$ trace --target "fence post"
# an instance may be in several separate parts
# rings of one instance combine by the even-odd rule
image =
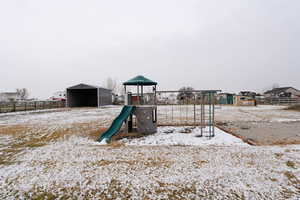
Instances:
[[[194,126],[196,126],[196,96],[194,93],[194,107],[193,105],[194,109]]]
[[[27,102],[25,102],[25,111],[27,111]]]
[[[13,112],[16,112],[16,104],[17,103],[13,102]]]

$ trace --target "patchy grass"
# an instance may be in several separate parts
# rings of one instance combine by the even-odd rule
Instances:
[[[198,161],[194,161],[193,164],[197,167],[201,167],[207,163],[209,162],[205,160],[196,160]]]
[[[275,158],[277,159],[281,159],[283,157],[283,153],[275,153]]]
[[[297,178],[296,177],[292,172],[288,171],[284,172],[284,175],[290,180]]]
[[[36,148],[41,147],[45,145],[45,143],[30,143],[25,147],[32,148]]]
[[[286,164],[287,166],[292,168],[295,169],[296,169],[296,165],[295,162],[289,160],[289,161],[286,162]]]
[[[125,146],[125,144],[121,142],[117,141],[112,141],[106,145],[110,146],[108,147],[115,148],[120,148]]]
[[[43,188],[36,188],[33,190],[24,194],[27,200],[28,199],[40,200],[45,199],[52,200],[57,199],[103,199],[107,200],[120,199],[145,199],[143,200],[153,199],[154,195],[161,198],[158,199],[162,199],[187,200],[192,197],[196,198],[197,188],[196,183],[192,183],[188,185],[181,184],[167,183],[157,181],[157,186],[151,192],[145,190],[139,194],[134,191],[136,186],[131,183],[124,184],[119,180],[113,177],[109,182],[105,183],[106,187],[101,190],[99,189],[92,189],[84,194],[80,194],[80,198],[77,196],[81,189],[78,185],[78,187],[65,188],[59,192],[64,194],[63,196],[59,196],[54,192],[50,192]],[[201,197],[205,197],[207,195],[201,195]],[[235,195],[231,195],[232,198]]]
[[[10,144],[5,144],[7,147],[1,150],[2,155],[1,156],[0,165],[8,165],[14,162],[14,156],[21,152],[27,148],[38,148],[59,140],[63,138],[67,138],[75,134],[83,135],[92,139],[97,139],[101,132],[107,129],[102,127],[96,122],[90,122],[88,123],[74,123],[70,126],[66,128],[60,128],[52,129],[48,127],[42,126],[30,126],[20,125],[0,126],[0,134],[11,135],[14,137],[9,143]]]
[[[283,110],[287,110],[298,111],[300,112],[300,104],[296,104],[298,105],[293,105],[286,108]]]
[[[278,182],[278,179],[274,178],[270,178],[271,181],[274,182]]]
[[[290,171],[286,171],[285,173],[284,171],[284,175],[288,178],[290,184],[294,186],[293,187],[297,190],[297,194],[300,195],[300,180],[295,176],[297,175],[295,175],[291,172]],[[295,193],[294,191],[293,193]]]
[[[174,144],[170,146],[179,147],[187,147],[189,145],[181,144]]]
[[[144,159],[143,159],[125,160],[104,160],[104,159],[97,161],[91,163],[92,166],[102,166],[100,167],[111,165],[115,166],[120,165],[128,165],[132,167],[140,166],[147,167],[164,167],[169,168],[174,162],[162,158],[156,157],[152,158],[152,157]]]
[[[300,195],[299,188],[299,171],[291,168],[298,167],[299,152],[298,147],[276,147],[272,148],[266,147],[253,148],[236,146],[226,147],[219,146],[201,147],[193,147],[184,145],[143,147],[133,146],[125,146],[117,140],[108,145],[100,146],[91,141],[82,138],[87,137],[93,140],[97,139],[106,129],[102,120],[84,123],[79,123],[57,124],[49,126],[41,124],[36,127],[29,127],[29,132],[26,127],[5,127],[6,131],[2,134],[10,133],[15,137],[8,137],[9,144],[4,144],[1,151],[0,168],[5,182],[1,187],[0,199],[115,199],[250,199],[283,199],[296,197]],[[123,137],[139,137],[138,135],[124,134]],[[6,166],[13,162],[10,158],[15,158],[15,166]],[[71,137],[67,140],[68,136],[78,135],[80,137]],[[280,170],[285,167],[287,172]],[[11,173],[6,173],[6,170],[11,170]],[[290,162],[286,162],[287,157]]]
[[[84,135],[93,140],[97,140],[101,134],[105,132],[107,129],[106,127],[102,127],[104,126],[100,123],[96,121],[92,122],[80,123],[74,123],[72,124],[72,128],[70,128],[70,131],[74,132],[72,133],[80,131],[80,134]]]
[[[114,161],[104,160],[99,160],[101,161],[96,161],[90,164],[93,166],[106,166],[114,163]]]
[[[3,165],[10,165],[15,163],[16,162],[9,161],[2,157],[0,157],[0,166]]]
[[[246,163],[248,164],[246,165],[251,166],[255,166],[255,162],[252,160]]]
[[[156,157],[154,158],[149,158],[145,161],[144,161],[141,163],[148,167],[166,167],[168,168],[174,163],[172,162],[160,157]]]
[[[300,141],[295,141],[288,140],[284,141],[279,141],[273,142],[267,145],[276,145],[280,146],[291,145],[296,145],[300,144]]]
[[[29,126],[21,125],[5,126],[1,125],[0,128],[0,134],[10,135],[15,136],[19,136],[26,133],[27,132],[28,132],[33,128]]]
[[[54,200],[58,198],[58,196],[57,195],[40,188],[35,188],[34,191],[32,191],[24,193],[24,197],[25,195],[26,199],[39,200],[46,200],[44,199],[50,200]]]

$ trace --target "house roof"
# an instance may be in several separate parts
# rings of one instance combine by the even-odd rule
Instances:
[[[234,95],[236,94],[230,93],[218,93],[218,95]]]
[[[109,89],[105,88],[91,85],[80,83],[80,84],[67,88],[68,90],[75,89],[102,89],[112,91]]]
[[[276,94],[284,92],[287,90],[292,88],[293,89],[298,90],[292,87],[282,87],[280,88],[275,88],[264,93],[265,94],[267,94],[276,93]]]
[[[153,85],[157,85],[157,82],[155,82],[143,76],[139,75],[140,76],[137,76],[123,83],[123,85],[149,85],[147,86]]]

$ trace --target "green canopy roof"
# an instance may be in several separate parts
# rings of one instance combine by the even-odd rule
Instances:
[[[134,78],[127,81],[122,84],[125,85],[148,85],[146,86],[153,85],[157,85],[157,82],[151,81],[153,80],[148,79],[143,76],[140,75],[135,77]]]

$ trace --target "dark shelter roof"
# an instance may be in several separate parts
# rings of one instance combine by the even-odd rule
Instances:
[[[122,84],[125,85],[143,85],[148,86],[153,85],[157,85],[157,82],[155,82],[151,80],[146,78],[146,77],[140,75],[135,77],[134,78],[127,81]]]
[[[98,89],[98,88],[102,89],[109,90],[109,89],[96,86],[85,84],[82,83],[68,88],[67,87],[68,90],[81,89]]]

